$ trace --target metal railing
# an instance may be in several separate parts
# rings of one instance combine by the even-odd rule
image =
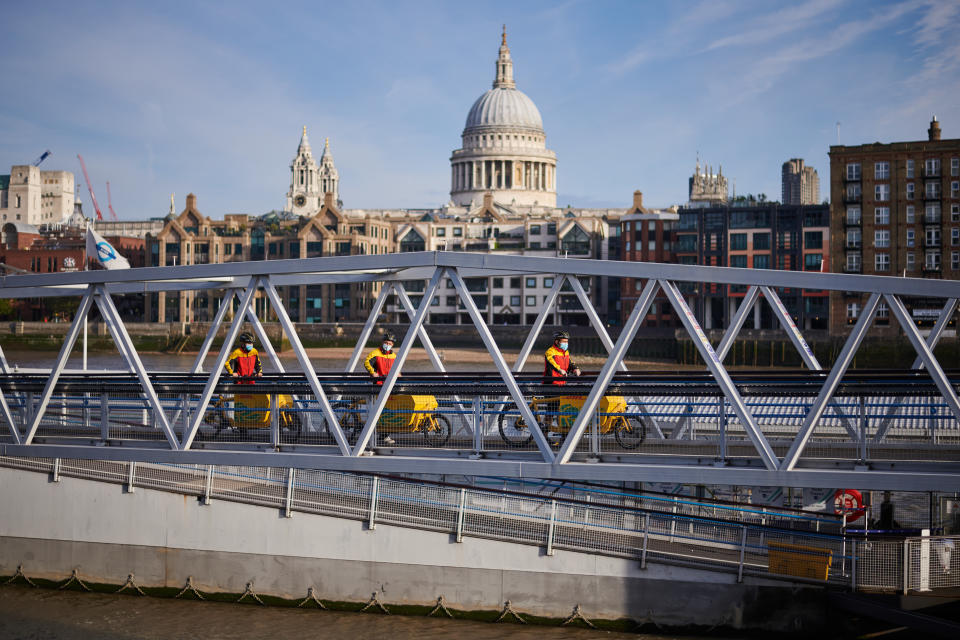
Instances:
[[[548,556],[560,549],[637,560],[643,569],[651,562],[681,565],[736,574],[739,582],[748,575],[798,582],[849,585],[855,564],[842,535],[815,530],[836,518],[742,505],[711,505],[706,501],[655,496],[632,496],[645,506],[616,505],[588,499],[561,498],[397,478],[314,470],[261,467],[225,467],[101,461],[0,457],[0,466],[51,474],[56,482],[67,476],[124,485],[131,491],[144,488],[196,496],[204,503],[219,499],[277,508],[290,517],[294,511],[363,521],[372,530],[380,523],[450,533],[459,543],[469,536],[543,547]],[[707,513],[710,505],[718,509],[714,514]]]

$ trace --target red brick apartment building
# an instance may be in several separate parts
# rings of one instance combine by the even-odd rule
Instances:
[[[949,279],[960,279],[960,139],[942,139],[940,125],[935,116],[929,126],[927,140],[889,143],[874,143],[852,146],[832,146],[829,153],[831,165],[830,191],[831,195],[830,227],[831,249],[838,258],[832,265],[833,272]],[[855,323],[866,300],[865,295],[849,292],[832,292],[830,299],[832,332],[842,333]],[[943,300],[907,299],[903,300],[914,319],[921,326],[931,326],[940,312]],[[874,324],[899,331],[885,303],[881,301]]]

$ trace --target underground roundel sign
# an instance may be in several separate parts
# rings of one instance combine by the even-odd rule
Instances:
[[[862,495],[859,491],[852,489],[838,489],[834,495],[834,500],[835,514],[840,515],[847,514],[847,522],[851,522],[857,520],[864,515],[865,511]]]

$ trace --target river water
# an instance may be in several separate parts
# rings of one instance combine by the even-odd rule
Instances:
[[[521,640],[596,640],[600,638],[644,640],[664,640],[670,636],[617,633],[570,627],[550,627],[366,613],[340,612],[180,600],[146,597],[38,589],[8,586],[0,588],[0,638],[30,640],[169,640],[202,638],[206,640],[277,639],[323,638],[327,640],[352,640],[359,638],[401,640],[423,640],[455,638],[462,640],[492,640],[502,638]]]

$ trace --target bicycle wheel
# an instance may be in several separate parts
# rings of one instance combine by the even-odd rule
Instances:
[[[358,414],[353,412],[348,412],[337,416],[342,430],[347,441],[351,446],[355,444],[363,425]],[[323,420],[323,430],[335,444],[335,439],[330,431],[329,426],[325,417]]]
[[[645,440],[645,426],[641,420],[633,417],[627,418],[621,416],[615,429],[615,436],[616,440],[621,447],[625,449],[635,449]]]
[[[451,434],[451,427],[450,422],[447,417],[441,414],[432,414],[428,420],[424,432],[425,440],[429,446],[435,447],[439,447],[446,443]]]
[[[498,428],[502,439],[510,446],[519,447],[529,444],[533,438],[532,433],[521,416],[503,412],[498,417]]]

